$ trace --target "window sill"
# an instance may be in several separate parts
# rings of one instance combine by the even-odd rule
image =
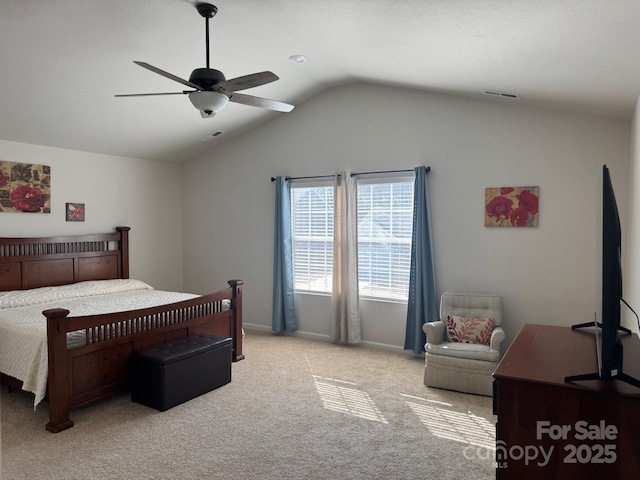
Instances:
[[[303,295],[320,296],[331,297],[331,293],[329,292],[318,291],[304,290],[294,290],[294,295]]]
[[[379,297],[364,296],[360,296],[360,300],[363,300],[375,302],[389,303],[402,304],[406,305],[408,300],[404,299],[398,299]]]
[[[402,304],[406,305],[408,301],[405,299],[398,299],[378,297],[364,296],[360,296],[358,299],[366,301],[387,303],[398,304]],[[329,292],[314,291],[304,290],[294,290],[294,295],[305,295],[314,296],[331,297],[331,293]]]

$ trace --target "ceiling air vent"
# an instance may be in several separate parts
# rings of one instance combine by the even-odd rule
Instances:
[[[483,93],[486,95],[505,98],[514,99],[520,99],[520,96],[517,94],[511,93],[492,90],[483,90]]]
[[[217,130],[208,135],[204,138],[203,137],[202,141],[211,141],[216,138],[220,136],[226,132],[219,130]]]

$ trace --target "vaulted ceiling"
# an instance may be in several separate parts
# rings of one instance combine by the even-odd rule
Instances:
[[[230,78],[267,70],[281,77],[278,81],[240,92],[300,105],[307,98],[336,84],[364,81],[513,102],[630,118],[640,91],[640,3],[635,0],[521,0],[402,0],[212,0],[219,12],[210,22],[211,65]],[[202,139],[220,129],[229,138],[275,116],[296,114],[272,112],[232,102],[214,118],[203,119],[185,95],[115,98],[114,94],[152,92],[179,92],[190,88],[133,64],[140,60],[187,80],[193,69],[205,66],[205,22],[191,0],[0,0],[0,139],[158,161],[182,162],[216,146]],[[519,100],[483,94],[485,90],[519,95]],[[296,53],[308,57],[305,63],[292,63],[288,58]]]

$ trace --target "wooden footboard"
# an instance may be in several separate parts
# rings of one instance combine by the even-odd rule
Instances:
[[[50,417],[45,429],[55,433],[74,426],[68,414],[73,409],[127,388],[129,358],[134,351],[194,334],[207,333],[232,337],[232,360],[237,361],[242,359],[242,280],[230,280],[228,288],[211,294],[172,304],[144,309],[92,316],[68,317],[70,311],[63,309],[51,309],[43,312],[47,318],[49,371],[48,376],[48,394]],[[84,345],[71,348],[67,347],[67,333],[84,334]],[[228,308],[224,306],[225,300],[229,302]]]

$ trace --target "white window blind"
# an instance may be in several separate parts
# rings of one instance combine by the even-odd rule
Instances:
[[[407,299],[408,293],[413,215],[413,181],[390,182],[385,183],[359,183],[357,190],[359,292],[361,296],[396,299]]]
[[[293,256],[294,264],[294,289],[321,292],[331,292],[332,288],[333,242],[333,228],[334,194],[332,185],[314,186],[298,186],[292,185],[291,192]]]
[[[413,212],[413,182],[405,179],[401,181],[386,181],[382,183],[358,183],[357,192],[359,296],[402,300],[407,300],[408,292]],[[294,284],[296,290],[331,293],[332,288],[333,240],[333,218],[334,202],[332,185],[311,186],[293,185],[291,189]]]

